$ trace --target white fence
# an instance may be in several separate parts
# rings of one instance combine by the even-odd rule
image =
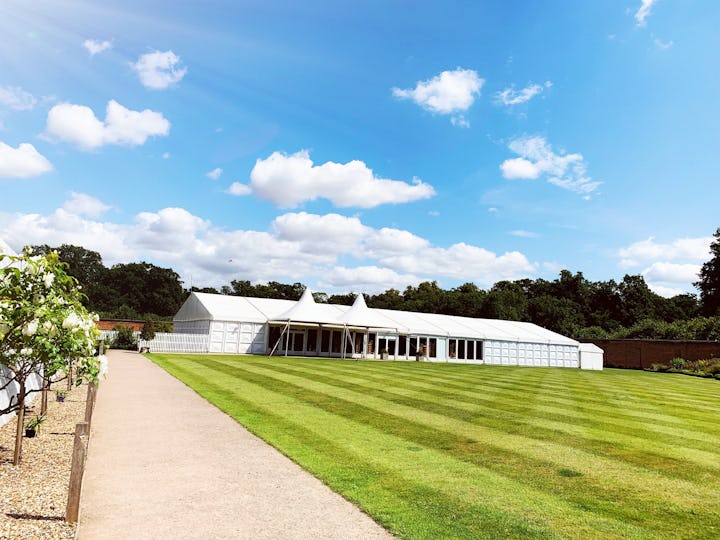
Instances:
[[[205,334],[156,333],[154,340],[138,340],[138,348],[147,348],[150,352],[195,353],[207,353],[209,349],[209,336]]]

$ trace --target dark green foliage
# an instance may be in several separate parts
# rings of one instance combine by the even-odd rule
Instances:
[[[133,327],[122,325],[117,325],[114,329],[117,333],[117,334],[111,346],[112,348],[128,350],[133,350],[137,349],[137,341]]]
[[[700,280],[694,284],[700,291],[700,295],[702,306],[702,311],[704,315],[709,316],[720,315],[720,228],[718,228],[714,235],[715,240],[711,244],[710,249],[713,257],[703,265],[699,274]]]
[[[675,369],[680,370],[684,368],[686,364],[686,361],[682,358],[677,357],[670,360],[669,364],[672,369]]]
[[[143,328],[140,334],[140,339],[145,341],[149,341],[154,339],[156,333],[155,326],[155,322],[152,320],[146,320],[143,325]]]

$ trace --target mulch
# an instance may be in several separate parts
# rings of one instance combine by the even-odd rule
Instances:
[[[35,438],[24,438],[21,463],[18,467],[12,464],[15,440],[16,420],[12,420],[0,428],[0,539],[74,539],[76,526],[67,524],[65,518],[75,425],[84,419],[87,386],[83,385],[68,392],[64,403],[57,402],[53,391],[49,392],[47,417]],[[26,420],[39,413],[41,397],[38,392],[26,414]],[[52,388],[65,389],[67,382],[55,383]]]

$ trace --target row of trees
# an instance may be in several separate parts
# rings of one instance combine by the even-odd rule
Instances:
[[[406,287],[404,291],[389,289],[379,294],[365,296],[369,307],[532,322],[566,335],[578,337],[662,337],[678,339],[707,339],[715,334],[713,317],[720,315],[720,228],[711,246],[712,258],[702,267],[697,284],[701,296],[683,294],[669,298],[660,297],[650,289],[641,275],[627,275],[620,281],[589,281],[579,272],[561,271],[556,280],[526,279],[498,282],[486,291],[471,282],[446,291],[434,281]],[[75,246],[63,245],[55,249],[45,245],[30,248],[36,253],[48,253],[55,250],[68,265],[68,272],[84,286],[86,307],[106,317],[139,319],[151,316],[168,318],[176,313],[189,292],[184,290],[177,274],[171,269],[158,267],[144,262],[104,266],[99,253]],[[192,287],[193,291],[242,296],[298,300],[305,288],[302,283],[285,284],[274,281],[256,285],[246,280],[235,280],[219,289]],[[317,301],[350,305],[356,296],[352,293],[330,295],[320,292],[314,294]],[[712,320],[689,325],[690,321],[703,316]]]
[[[95,325],[96,318],[90,314],[80,302],[76,279],[67,274],[56,253],[50,253],[46,256],[30,256],[27,252],[20,256],[0,255],[0,390],[9,396],[9,403],[0,410],[0,414],[17,412],[16,440],[13,462],[16,466],[21,458],[24,414],[27,397],[31,394],[48,388],[51,382],[74,374],[78,385],[83,379],[97,381],[102,364],[93,355],[99,333]],[[39,379],[39,385],[29,384],[32,378]]]
[[[150,317],[172,317],[177,311],[187,297],[187,293],[183,288],[178,274],[171,269],[159,267],[145,262],[117,264],[109,268],[105,266],[99,253],[77,246],[64,244],[59,247],[51,247],[47,245],[37,245],[29,247],[31,254],[42,255],[57,252],[59,259],[68,265],[67,272],[78,280],[85,296],[83,302],[88,309],[98,313],[104,318],[133,319],[137,320]]]

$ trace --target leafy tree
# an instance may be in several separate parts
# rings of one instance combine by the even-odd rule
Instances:
[[[693,285],[700,290],[700,297],[702,308],[702,313],[707,316],[720,315],[720,228],[718,228],[714,235],[715,240],[711,243],[710,248],[712,256],[710,260],[703,264],[699,274],[700,279]]]
[[[151,319],[145,319],[142,330],[140,334],[140,339],[147,341],[154,340],[156,332],[155,325],[155,321]]]
[[[530,316],[530,320],[536,324],[565,335],[571,335],[579,328],[583,326],[583,319],[581,311],[576,303],[567,298],[559,298],[554,296],[544,295],[530,300],[528,304],[528,308]]]
[[[0,391],[17,384],[18,392],[0,414],[17,412],[16,442],[13,462],[16,466],[21,460],[24,412],[27,396],[38,391],[59,373],[74,370],[79,385],[83,379],[97,380],[100,368],[99,361],[93,357],[96,338],[99,334],[94,319],[82,305],[76,279],[67,274],[65,265],[60,262],[58,254],[53,252],[43,256],[31,256],[28,250],[21,256],[0,255],[0,367],[4,368]],[[39,376],[42,381],[39,389],[29,387],[29,377]]]
[[[112,343],[112,347],[117,349],[134,350],[137,348],[137,341],[133,327],[125,325],[118,325],[113,328],[117,333]]]
[[[404,305],[403,298],[399,291],[397,289],[391,288],[380,294],[371,296],[367,300],[367,305],[370,307],[382,309],[402,310]]]
[[[500,281],[493,286],[488,293],[486,301],[484,305],[483,312],[484,317],[508,320],[523,321],[528,320],[528,302],[523,289],[521,285],[515,282],[505,281]]]

